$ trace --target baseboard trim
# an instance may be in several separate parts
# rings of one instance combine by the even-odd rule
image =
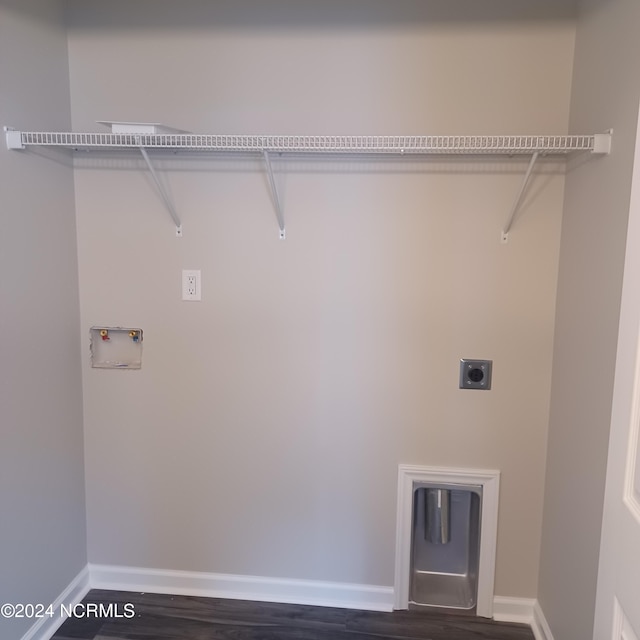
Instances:
[[[293,579],[269,578],[262,577],[105,565],[87,564],[52,604],[57,615],[40,619],[22,636],[21,640],[50,639],[65,620],[61,613],[63,604],[69,607],[82,601],[90,589],[133,591],[297,604],[302,604],[377,611],[392,611],[394,599],[393,587]],[[493,601],[493,619],[497,621],[530,624],[536,640],[554,640],[551,630],[538,601],[534,599],[494,596]]]
[[[541,607],[538,601],[535,602],[533,613],[532,629],[536,640],[554,640],[550,627],[545,617]]]
[[[336,607],[380,611],[391,611],[393,607],[393,588],[378,586],[305,580],[273,578],[145,568],[89,564],[91,588],[196,596]]]
[[[63,603],[67,609],[81,602],[90,589],[90,572],[87,564],[78,574],[56,599],[51,605],[54,613],[51,617],[47,616],[38,619],[21,638],[21,640],[47,640],[51,638],[66,619],[62,607]]]
[[[538,601],[534,599],[518,598],[496,596],[494,599],[494,620],[504,622],[513,622],[526,624],[530,625],[535,638],[535,640],[554,640],[551,630]]]
[[[506,622],[514,622],[532,625],[534,618],[534,607],[536,603],[536,599],[495,596],[493,602],[493,619],[497,621]]]

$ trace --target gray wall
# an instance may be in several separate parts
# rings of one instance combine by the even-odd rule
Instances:
[[[85,523],[77,259],[72,169],[63,157],[44,158],[37,152],[6,151],[3,141],[0,156],[1,227],[0,240],[0,357],[2,381],[0,385],[0,602],[48,603],[54,600],[86,564],[86,528]],[[69,129],[69,110],[69,90],[66,36],[59,3],[37,0],[1,0],[0,13],[0,124],[23,128]],[[0,619],[0,637],[19,638],[33,621],[4,619]]]
[[[85,339],[83,365],[90,561],[97,563],[385,585],[393,584],[397,464],[500,468],[502,474],[496,586],[499,595],[536,597],[558,253],[564,181],[561,165],[542,163],[507,245],[500,244],[500,232],[522,180],[527,161],[450,159],[427,162],[275,161],[287,222],[287,241],[280,242],[263,167],[260,162],[155,158],[184,222],[184,237],[179,240],[140,160],[131,155],[79,159],[75,175],[83,338],[91,325],[133,326],[144,329],[143,367],[139,372],[90,369]],[[97,131],[96,119],[156,121],[200,133],[487,133],[567,131],[575,23],[557,3],[461,3],[446,7],[437,3],[369,1],[313,3],[261,2],[72,2],[69,36],[73,129]],[[493,358],[495,383],[490,393],[461,391],[456,387],[460,357]],[[180,302],[181,269],[202,269],[203,301]],[[536,384],[522,382],[523,366]]]
[[[0,152],[3,224],[0,285],[2,340],[1,563],[0,600],[50,602],[86,564],[79,337],[94,323],[140,325],[147,331],[142,372],[85,371],[92,559],[97,562],[391,584],[395,467],[398,462],[499,467],[503,473],[497,588],[504,595],[538,596],[556,637],[571,640],[591,636],[607,439],[632,152],[639,94],[633,70],[639,55],[633,31],[640,17],[632,0],[583,2],[573,72],[571,130],[582,133],[616,127],[612,157],[573,166],[566,182],[551,169],[523,213],[507,247],[493,244],[521,177],[506,165],[415,165],[407,173],[349,165],[281,167],[290,238],[279,244],[261,168],[253,164],[213,165],[161,164],[185,220],[185,236],[179,245],[140,165],[99,160],[79,166],[77,179],[83,308],[79,327],[73,177],[64,154]],[[97,118],[152,120],[201,131],[352,133],[564,131],[567,124],[574,27],[567,12],[495,3],[491,12],[415,10],[416,3],[397,4],[391,17],[379,2],[341,22],[333,4],[317,14],[279,2],[280,15],[194,2],[195,14],[166,6],[150,31],[141,26],[155,14],[117,1],[108,9],[72,2],[71,53],[74,129],[90,129]],[[70,129],[66,43],[58,2],[0,0],[0,122],[21,128]],[[460,395],[450,384],[458,357],[494,357],[497,375],[491,395]],[[539,588],[537,578],[560,211],[564,204]],[[195,307],[178,302],[180,269],[202,268],[205,300]],[[522,356],[535,368],[541,387],[524,388],[515,377]],[[489,261],[482,279],[471,279],[464,259],[475,250]],[[473,331],[461,320],[470,299],[479,317]],[[20,636],[26,628],[2,620],[1,635]],[[331,82],[341,90],[341,101],[323,102]],[[305,559],[299,540],[312,540],[317,556]],[[176,375],[179,370],[197,372],[199,384]],[[149,527],[168,531],[149,544]]]
[[[640,88],[637,68],[640,52],[637,27],[640,23],[640,4],[633,0],[592,0],[583,3],[577,30],[570,122],[572,131],[600,131],[614,127],[614,148],[610,157],[574,166],[567,176],[561,245],[542,544],[539,600],[556,638],[564,640],[583,640],[592,634],[607,451],[632,165]]]

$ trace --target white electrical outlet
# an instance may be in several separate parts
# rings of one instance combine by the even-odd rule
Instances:
[[[182,270],[182,301],[201,301],[201,270]]]

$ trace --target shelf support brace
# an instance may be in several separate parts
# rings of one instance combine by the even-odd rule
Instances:
[[[528,166],[521,186],[519,192],[513,205],[507,222],[502,232],[501,237],[502,244],[508,242],[508,235],[523,197],[535,164],[539,156],[539,152],[535,151],[532,156]]]
[[[176,226],[176,237],[182,237],[182,226],[181,221],[175,209],[175,208],[158,177],[146,150],[142,145],[139,148],[152,176],[158,190],[170,215]]]
[[[279,238],[284,240],[286,236],[285,229],[285,224],[277,189],[271,164],[268,152],[267,150],[263,150],[263,154],[270,186],[272,194],[274,206],[279,228]]]

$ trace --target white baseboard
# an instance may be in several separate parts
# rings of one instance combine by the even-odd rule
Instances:
[[[349,608],[377,611],[391,611],[393,607],[393,588],[389,587],[304,580],[271,578],[184,571],[154,569],[90,564],[91,588],[223,598]]]
[[[335,607],[377,611],[392,611],[394,599],[393,587],[306,580],[287,579],[117,566],[89,564],[81,571],[52,604],[56,615],[39,619],[20,640],[45,640],[51,638],[64,621],[61,605],[71,606],[81,602],[90,589],[100,589],[172,594]],[[497,621],[522,623],[530,625],[536,640],[555,640],[539,604],[535,599],[495,596],[493,600],[493,619]]]
[[[537,600],[534,606],[532,629],[536,640],[554,640],[550,627]]]
[[[534,618],[534,613],[535,599],[495,596],[493,602],[493,619],[497,621],[522,623],[531,625]]]
[[[22,637],[21,640],[46,640],[52,637],[65,620],[62,605],[68,608],[79,603],[83,599],[90,589],[90,580],[89,567],[85,566],[66,588],[62,592],[51,605],[53,613],[51,616],[47,615],[37,620]]]
[[[549,626],[542,610],[537,600],[533,599],[502,597],[497,595],[494,599],[494,620],[505,622],[513,622],[527,624],[531,626],[535,640],[554,640]]]

